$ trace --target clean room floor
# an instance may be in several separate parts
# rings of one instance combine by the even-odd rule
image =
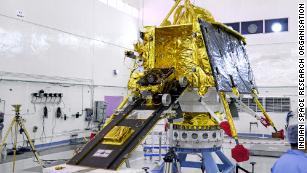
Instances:
[[[64,146],[50,149],[40,152],[41,158],[45,160],[60,160],[55,162],[49,162],[48,166],[58,165],[56,164],[64,163],[65,161],[73,156],[74,149],[78,146]],[[275,157],[269,157],[251,156],[249,161],[239,164],[247,170],[251,170],[250,162],[256,162],[255,169],[255,173],[270,173],[270,169],[277,158]],[[34,158],[28,158],[32,156],[32,153],[28,153],[26,154],[18,156],[18,160],[16,162],[16,168],[15,173],[33,173],[42,172],[42,170],[38,164],[34,162]],[[159,165],[158,158],[153,158],[152,160],[148,159],[144,159],[143,154],[142,148],[140,146],[135,152],[131,154],[131,158],[129,160],[130,164],[133,168],[137,168],[139,169],[146,166],[153,168]],[[8,157],[7,160],[8,162],[0,164],[0,173],[8,173],[12,172],[12,166],[11,157]],[[191,173],[201,173],[200,169],[183,168],[182,171],[184,173],[186,172]],[[230,148],[233,146],[229,144],[225,144],[223,150],[226,155],[230,157]],[[268,148],[262,144],[257,144],[262,148]],[[246,147],[250,148],[250,145],[246,143]],[[276,145],[276,148],[282,147],[280,144],[280,146]],[[122,165],[125,167],[125,164]]]

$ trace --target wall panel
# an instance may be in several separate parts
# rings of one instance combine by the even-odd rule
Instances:
[[[69,34],[63,33],[24,22],[18,21],[20,20],[11,19],[0,16],[0,54],[2,63],[0,65],[1,71],[4,71],[33,74],[41,74],[51,76],[78,77],[87,79],[91,78],[91,66],[90,41],[86,39],[80,38]]]
[[[94,6],[94,20],[93,25],[95,37],[96,39],[115,44],[115,45],[119,45],[126,48],[133,48],[133,42],[137,41],[138,31],[138,19],[134,17],[127,15],[127,14],[112,7],[108,7],[104,4],[96,0]]]
[[[0,99],[5,100],[5,130],[13,115],[11,104],[22,104],[22,113],[27,122],[27,128],[32,131],[33,126],[38,126],[38,132],[34,135],[31,131],[31,136],[36,139],[36,144],[46,143],[70,139],[70,134],[84,131],[88,126],[84,119],[84,108],[90,108],[93,100],[104,100],[105,95],[118,95],[123,96],[127,94],[126,87],[129,74],[130,61],[124,61],[124,50],[132,48],[132,44],[137,38],[139,20],[131,14],[124,13],[97,0],[39,0],[0,0],[0,78],[6,81],[0,81]],[[46,138],[41,138],[42,134],[43,120],[42,116],[44,104],[36,105],[31,104],[31,93],[39,91],[41,89],[50,92],[64,93],[64,102],[59,105],[47,105],[49,117],[45,121],[45,128]],[[69,117],[66,121],[62,119],[55,119],[55,111],[58,106],[62,108],[63,113]],[[24,17],[16,17],[17,10],[21,10]],[[78,112],[83,114],[80,118],[73,117]],[[118,75],[112,75],[115,69],[119,71]],[[0,112],[2,107],[4,102],[0,102]],[[89,87],[93,83],[96,87]],[[78,137],[83,137],[81,132]],[[15,81],[17,79],[25,82]],[[45,81],[53,82],[47,84]]]

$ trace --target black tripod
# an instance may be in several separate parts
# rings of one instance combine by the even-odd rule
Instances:
[[[179,160],[173,148],[170,148],[169,152],[167,153],[166,154],[164,158],[163,157],[164,163],[164,168],[163,173],[173,173],[173,171],[176,171],[178,173],[182,173],[181,170],[181,168]],[[173,163],[175,163],[175,166],[176,170],[173,170]]]

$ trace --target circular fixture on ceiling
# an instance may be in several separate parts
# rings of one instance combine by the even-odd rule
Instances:
[[[248,27],[248,32],[252,34],[256,33],[258,29],[258,26],[255,24],[250,24]]]
[[[280,23],[276,22],[277,23],[273,23],[271,27],[272,31],[274,32],[278,32],[282,31],[282,25]]]

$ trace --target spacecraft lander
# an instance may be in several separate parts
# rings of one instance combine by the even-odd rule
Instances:
[[[194,5],[188,0],[177,0],[170,11],[162,22],[160,26],[146,26],[140,34],[140,41],[134,45],[134,51],[127,51],[126,56],[135,60],[135,65],[129,79],[128,86],[130,93],[95,138],[87,143],[80,152],[71,159],[67,164],[115,170],[124,162],[128,154],[136,148],[160,119],[165,114],[170,124],[170,151],[164,159],[164,172],[180,172],[180,167],[194,165],[185,160],[187,153],[201,153],[203,159],[201,163],[195,163],[194,166],[200,168],[208,173],[225,172],[234,172],[234,166],[221,151],[223,139],[225,133],[234,139],[236,145],[232,150],[232,157],[238,162],[249,160],[249,152],[239,141],[232,115],[237,114],[236,107],[240,108],[256,118],[266,127],[271,126],[274,130],[273,136],[283,138],[283,131],[278,131],[271,119],[259,101],[257,89],[246,51],[244,37],[232,29],[216,21],[209,11]],[[259,115],[242,103],[240,99],[244,95],[250,95],[262,112],[263,116]],[[221,164],[216,164],[211,154],[215,152],[222,162]],[[150,115],[142,115],[143,110],[151,110]]]

